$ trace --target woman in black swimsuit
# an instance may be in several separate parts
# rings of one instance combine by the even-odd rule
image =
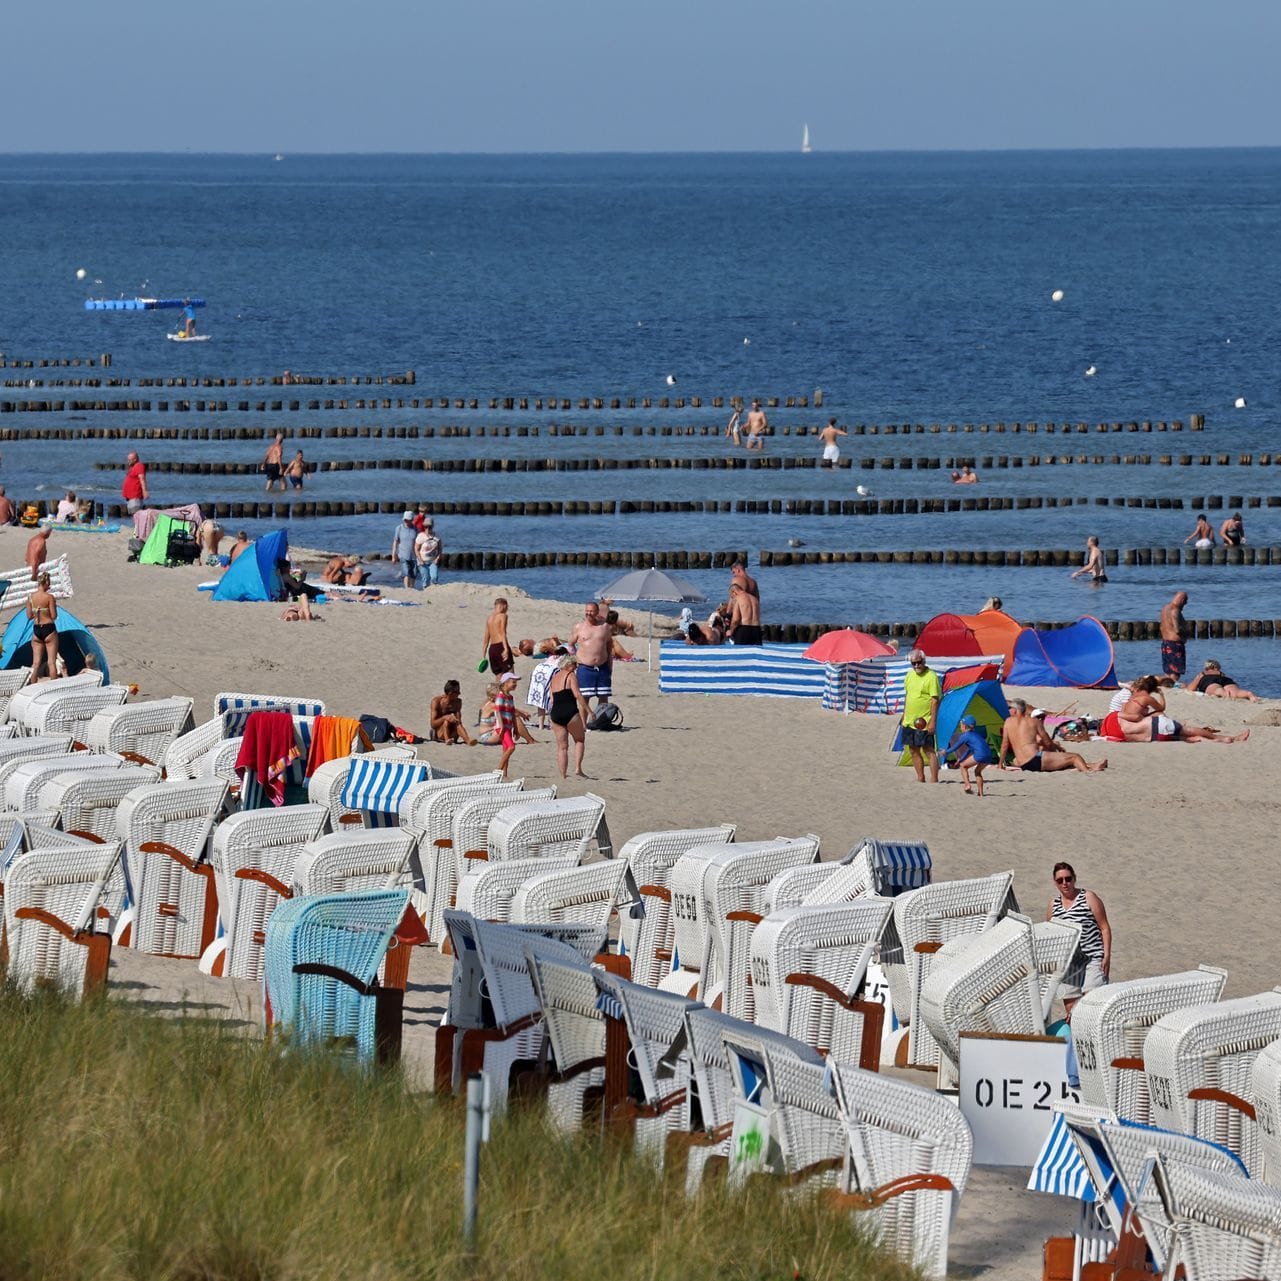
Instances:
[[[1235,680],[1223,673],[1220,664],[1214,660],[1207,660],[1201,673],[1184,687],[1212,697],[1255,702],[1262,701],[1254,693],[1239,686]]]
[[[567,654],[560,662],[548,685],[550,697],[550,715],[557,746],[557,760],[562,778],[568,778],[569,739],[573,738],[575,745],[575,774],[580,777],[587,777],[582,769],[585,746],[585,722],[590,710],[580,691],[577,675],[577,659]]]
[[[57,677],[58,637],[56,622],[58,611],[56,601],[50,591],[50,575],[44,571],[37,579],[37,590],[29,596],[26,607],[27,616],[33,621],[32,645],[32,670],[31,679],[33,683],[40,679],[42,668],[47,667],[48,677]]]

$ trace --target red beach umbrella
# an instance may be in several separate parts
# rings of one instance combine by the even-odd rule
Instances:
[[[803,652],[803,657],[825,663],[842,664],[870,658],[886,656],[896,653],[895,649],[872,635],[847,628],[824,633]]]

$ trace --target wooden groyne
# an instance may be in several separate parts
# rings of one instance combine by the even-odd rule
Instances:
[[[921,565],[980,566],[1000,568],[1079,568],[1083,558],[1083,548],[1070,549],[999,549],[827,550],[759,551],[759,565],[772,568],[823,565],[871,564],[900,566]],[[1153,566],[1281,565],[1281,546],[1248,546],[1199,548],[1185,546],[1128,548],[1105,550],[1104,557],[1106,565]]]

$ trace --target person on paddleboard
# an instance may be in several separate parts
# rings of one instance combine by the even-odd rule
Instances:
[[[189,339],[195,336],[196,328],[196,316],[195,309],[189,298],[184,298],[184,309],[182,313],[184,327],[183,336]]]

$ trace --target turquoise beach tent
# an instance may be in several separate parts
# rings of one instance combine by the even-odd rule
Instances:
[[[214,601],[274,601],[281,599],[282,587],[276,562],[288,559],[287,530],[282,529],[265,535],[251,543],[226,570],[212,594]]]
[[[86,658],[92,658],[92,665],[102,672],[104,684],[110,681],[107,659],[100,644],[86,626],[69,611],[60,606],[56,621],[59,643],[59,655],[65,660],[68,675],[75,675],[86,668]],[[30,665],[32,660],[31,642],[34,623],[23,611],[14,616],[6,626],[0,644],[0,668],[9,669]]]
[[[1011,685],[1116,689],[1118,685],[1114,670],[1114,653],[1112,643],[1102,623],[1092,616],[1085,616],[1067,627],[1042,631],[1024,628],[1015,641],[1013,659],[1004,679]]]
[[[999,748],[1004,722],[1010,712],[999,681],[993,680],[981,680],[952,690],[944,694],[940,701],[936,719],[935,741],[940,755],[944,753],[962,718],[968,715],[974,717],[978,727],[984,731],[995,753]],[[899,765],[910,764],[910,753],[903,749]],[[895,742],[895,751],[902,747],[900,726]]]

